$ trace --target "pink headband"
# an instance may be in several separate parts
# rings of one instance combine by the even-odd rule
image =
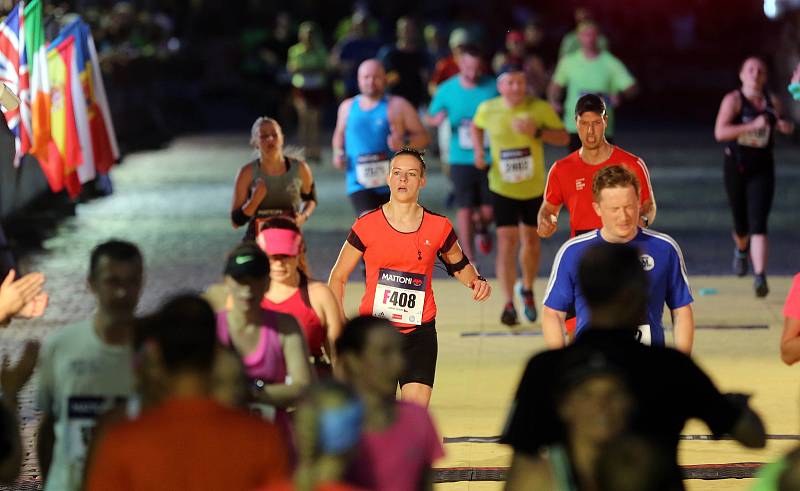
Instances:
[[[299,254],[302,237],[298,232],[292,230],[275,228],[268,228],[261,231],[258,235],[256,241],[259,247],[268,255],[279,255],[296,256]]]

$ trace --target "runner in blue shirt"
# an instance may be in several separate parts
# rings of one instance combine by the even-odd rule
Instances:
[[[542,318],[543,335],[549,348],[558,348],[564,345],[564,328],[566,313],[574,305],[577,319],[576,337],[590,324],[589,310],[577,281],[579,261],[586,250],[599,243],[626,243],[639,248],[641,265],[648,275],[649,285],[647,319],[642,319],[638,337],[641,343],[664,346],[665,340],[662,318],[665,303],[671,311],[674,328],[675,347],[687,354],[691,352],[694,334],[694,322],[691,304],[693,302],[682,253],[677,243],[668,235],[641,228],[638,224],[640,186],[635,174],[620,166],[610,166],[598,172],[593,179],[593,207],[602,220],[602,228],[576,237],[566,242],[556,254],[545,296]]]
[[[346,190],[357,216],[379,207],[389,200],[389,188],[386,183],[391,155],[405,146],[421,149],[428,145],[429,137],[414,107],[402,97],[385,95],[386,79],[385,70],[378,60],[370,59],[360,64],[358,71],[358,82],[361,93],[342,102],[338,110],[337,121],[332,140],[334,167],[346,171]]]
[[[484,254],[491,252],[491,240],[487,231],[488,226],[492,219],[492,213],[486,168],[480,169],[475,166],[471,136],[472,119],[478,106],[484,101],[498,96],[495,79],[482,74],[482,61],[480,51],[474,46],[465,44],[460,51],[457,61],[459,68],[459,74],[440,84],[435,93],[429,109],[429,116],[426,121],[434,126],[448,124],[451,132],[449,148],[450,178],[453,184],[453,189],[457,211],[456,220],[459,240],[467,257],[474,260],[473,237],[476,233],[479,247]],[[473,220],[473,212],[477,208],[479,212],[477,220]],[[488,139],[484,139],[484,147],[488,150]]]

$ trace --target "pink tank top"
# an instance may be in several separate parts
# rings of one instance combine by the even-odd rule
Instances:
[[[253,379],[261,379],[270,384],[284,384],[287,375],[286,364],[279,335],[275,327],[276,323],[275,313],[268,311],[264,311],[258,344],[254,351],[246,355],[241,355],[246,374]],[[220,343],[225,346],[232,346],[227,317],[227,311],[217,312],[217,333]]]
[[[265,297],[261,304],[262,308],[269,310],[288,314],[294,317],[302,327],[310,353],[316,357],[322,356],[322,347],[326,336],[326,332],[318,316],[312,307],[305,302],[302,293],[303,288],[298,288],[296,292],[288,298],[282,302],[276,303],[271,301]]]

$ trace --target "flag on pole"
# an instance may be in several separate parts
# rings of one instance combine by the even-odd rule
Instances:
[[[50,129],[50,87],[47,66],[47,47],[42,19],[43,13],[42,0],[33,0],[24,7],[25,41],[25,51],[29,69],[31,108],[31,144],[30,153],[36,157],[46,175],[50,171],[47,167],[49,147],[52,139]]]
[[[81,148],[75,116],[74,97],[73,87],[75,70],[75,40],[74,36],[68,36],[50,44],[48,51],[48,66],[51,95],[51,126],[52,142],[50,146],[48,168],[52,170],[52,175],[57,176],[55,182],[51,182],[51,188],[58,191],[66,187],[70,197],[76,197],[80,191],[80,181],[77,171],[83,160]]]
[[[9,128],[15,137],[15,146],[16,154],[14,160],[15,165],[19,165],[23,155],[29,151],[31,144],[31,121],[28,65],[25,49],[24,3],[20,1],[0,24],[0,82],[4,83],[9,89],[17,95],[21,102],[18,108],[11,110],[3,110]]]

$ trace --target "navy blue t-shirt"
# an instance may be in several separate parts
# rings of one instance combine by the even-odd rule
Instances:
[[[641,341],[648,345],[664,346],[665,342],[662,320],[664,305],[672,310],[688,305],[693,301],[682,253],[677,243],[668,235],[640,228],[638,234],[627,244],[638,249],[641,263],[647,275],[649,283],[647,318],[640,327]],[[576,337],[590,324],[589,307],[578,285],[578,265],[585,251],[594,245],[605,243],[599,229],[576,237],[566,242],[557,253],[553,265],[545,296],[544,305],[558,311],[566,312],[574,307],[577,320]]]

